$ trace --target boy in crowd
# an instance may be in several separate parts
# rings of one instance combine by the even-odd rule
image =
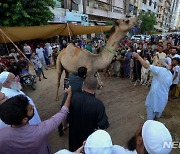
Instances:
[[[18,64],[21,69],[22,75],[29,73],[29,67],[28,63],[23,56],[20,56],[19,59]]]
[[[177,85],[179,81],[180,75],[180,66],[179,68],[180,59],[176,57],[174,59],[173,57],[172,63],[172,67],[173,81],[171,87],[171,93],[173,97],[173,98],[177,98],[178,97],[174,96],[175,90]]]
[[[142,85],[146,85],[148,80],[149,70],[145,68],[142,66],[141,69],[141,83]],[[143,56],[145,57],[143,59],[149,64],[151,63],[147,60],[147,56]]]
[[[44,79],[47,79],[44,74],[42,67],[42,65],[39,59],[35,54],[36,53],[32,53],[31,60],[32,64],[33,62],[35,73],[36,71],[36,75],[39,77],[39,81],[41,81],[41,74],[42,74]]]

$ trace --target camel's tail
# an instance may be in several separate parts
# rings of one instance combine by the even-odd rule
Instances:
[[[63,71],[63,67],[61,63],[60,54],[59,54],[57,58],[56,64],[57,74],[58,77],[57,82],[57,87],[56,100],[58,100],[58,96],[60,84],[61,76]]]

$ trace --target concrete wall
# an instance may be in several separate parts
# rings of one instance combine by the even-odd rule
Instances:
[[[156,0],[154,0],[151,6],[149,4],[149,0],[147,0],[147,3],[146,4],[142,3],[141,5],[141,9],[146,11],[149,10],[152,12],[154,12],[156,14],[158,10],[158,0],[154,1]],[[156,1],[156,7],[154,10],[154,4]]]
[[[87,6],[86,9],[86,14],[91,15],[99,16],[111,18],[118,19],[126,17],[125,16],[124,14],[121,14],[109,11],[101,10],[97,8],[98,9]]]
[[[100,9],[100,5],[99,7],[98,2],[96,5],[96,1],[90,1],[89,6],[86,7],[86,14],[91,15],[102,17],[104,17],[116,19],[124,18],[125,17],[124,12],[124,4],[123,0],[111,0],[110,4],[109,5],[109,0],[99,0],[102,2],[106,3],[108,7],[107,8],[111,7],[112,8],[112,12],[111,9]]]

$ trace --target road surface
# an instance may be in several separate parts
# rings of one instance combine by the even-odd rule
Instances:
[[[104,84],[104,88],[97,91],[97,98],[101,99],[105,106],[107,114],[109,118],[110,126],[107,130],[110,134],[112,138],[113,144],[125,146],[128,140],[135,132],[138,128],[140,123],[145,121],[145,108],[144,104],[149,88],[140,85],[134,86],[132,82],[128,79],[116,78],[115,76],[112,80],[108,78],[105,80],[103,80]],[[45,71],[45,75],[47,76],[47,80],[43,79],[41,82],[37,81],[37,89],[34,91],[29,88],[25,88],[25,93],[31,97],[34,101],[36,105],[38,111],[42,120],[46,120],[59,111],[60,104],[63,94],[63,84],[61,79],[61,86],[59,94],[60,98],[60,101],[55,101],[56,89],[57,77],[55,68],[51,68]],[[166,124],[166,125],[172,134],[174,141],[180,141],[180,98],[177,99],[169,101],[165,111],[160,121]],[[68,148],[68,131],[65,132],[64,136],[60,137],[58,136],[58,132],[57,130],[51,134],[49,138],[50,142],[53,152],[60,150],[58,149]],[[180,153],[180,149],[173,150],[173,154],[176,154]]]

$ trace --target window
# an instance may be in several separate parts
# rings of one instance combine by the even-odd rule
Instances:
[[[129,12],[132,12],[134,10],[134,6],[130,4],[129,5]]]
[[[147,0],[143,0],[143,3],[146,4],[147,2]]]
[[[78,5],[78,4],[73,1],[72,2],[72,10],[76,10],[77,12],[79,10]]]
[[[66,0],[62,0],[61,2],[62,8],[68,9],[68,5]]]
[[[156,9],[157,5],[156,1],[155,3],[154,1],[154,9]]]
[[[133,15],[137,15],[137,7],[134,7],[133,14]]]
[[[149,0],[149,4],[151,7],[152,3],[152,0]]]

